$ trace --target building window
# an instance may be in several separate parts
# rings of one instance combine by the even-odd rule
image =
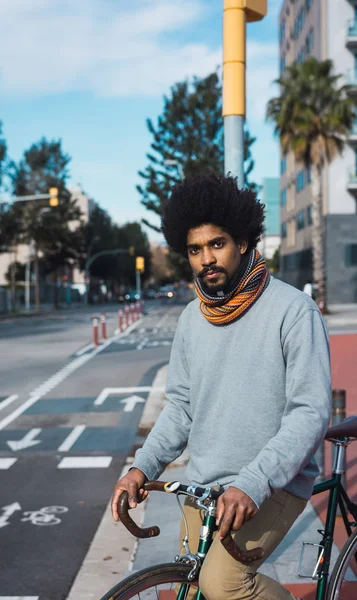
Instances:
[[[285,19],[284,18],[280,25],[280,43],[283,43],[284,39],[285,39],[286,25]]]
[[[287,201],[287,191],[285,187],[282,191],[281,189],[280,197],[281,201],[281,206],[285,206]]]
[[[313,49],[314,43],[314,32],[311,28],[306,37],[305,46],[305,50],[307,55],[311,53]]]
[[[287,225],[286,223],[282,223],[281,226],[281,235],[282,239],[286,238],[287,234]]]
[[[303,63],[305,59],[305,50],[303,47],[299,52],[297,56],[296,62],[299,64]]]
[[[303,7],[302,6],[298,14],[295,24],[295,30],[294,34],[296,39],[298,38],[302,30],[304,25],[305,15],[305,8]]]
[[[286,157],[285,157],[281,159],[280,166],[280,170],[281,174],[284,174],[286,171],[287,165],[287,161]]]
[[[280,60],[280,73],[283,73],[285,71],[286,63],[286,59],[285,54],[283,55],[282,56]]]
[[[305,226],[305,212],[306,211],[302,210],[297,213],[297,230],[300,230],[304,228]]]
[[[296,193],[298,193],[304,189],[305,185],[305,170],[303,170],[299,172],[296,179]]]
[[[357,265],[357,243],[352,243],[354,244],[346,244],[345,247],[345,266],[348,267],[356,267]]]
[[[313,222],[312,219],[312,205],[309,205],[307,208],[307,225],[310,226],[311,226]]]
[[[309,9],[310,11],[310,9],[312,5],[312,1],[314,0],[306,0],[305,4],[307,12]]]

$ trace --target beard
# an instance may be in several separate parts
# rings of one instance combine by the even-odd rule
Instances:
[[[224,290],[229,283],[228,275],[225,269],[222,268],[218,269],[206,269],[199,273],[198,277],[201,283],[202,287],[207,294],[214,294],[218,292],[224,291]],[[208,271],[213,271],[219,273],[219,280],[217,281],[213,280],[209,280],[205,275]]]

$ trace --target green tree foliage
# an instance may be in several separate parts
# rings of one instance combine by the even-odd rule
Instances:
[[[80,219],[81,213],[65,187],[69,176],[68,165],[71,159],[62,149],[61,141],[49,141],[43,138],[39,142],[32,145],[24,154],[23,158],[18,165],[14,165],[11,174],[13,196],[22,196],[47,193],[51,187],[58,187],[60,200],[58,207],[50,207],[48,200],[39,201],[17,202],[9,209],[9,213],[16,213],[21,221],[21,240],[26,243],[33,241],[35,250],[36,298],[36,305],[39,306],[39,254],[43,256],[42,262],[45,266],[46,271],[57,275],[59,268],[76,259],[78,255],[78,237],[74,230],[73,223]],[[57,303],[57,299],[54,295],[54,302]],[[54,286],[55,294],[57,288]]]
[[[133,245],[135,255],[132,256],[128,253],[100,256],[94,260],[90,267],[90,275],[93,279],[104,281],[110,289],[114,289],[115,284],[121,284],[127,287],[135,287],[135,256],[145,256],[145,272],[142,277],[144,281],[150,273],[150,247],[147,235],[139,223],[127,223],[122,226],[116,225],[106,211],[96,204],[92,210],[87,224],[82,224],[77,233],[80,239],[81,251],[80,268],[84,271],[87,259],[103,251],[122,249],[126,251]]]
[[[322,211],[322,175],[324,166],[331,162],[337,155],[342,153],[354,121],[356,103],[349,86],[339,86],[340,76],[334,73],[333,64],[331,60],[319,61],[313,57],[300,64],[295,63],[287,68],[283,74],[277,81],[280,87],[280,95],[270,100],[267,107],[267,118],[275,124],[275,132],[280,138],[283,155],[292,150],[298,163],[312,169],[312,222],[313,280],[317,284],[319,299],[326,305],[325,229],[325,222]]]
[[[222,114],[222,86],[217,72],[201,79],[196,77],[191,81],[186,81],[175,84],[171,89],[170,95],[164,97],[164,108],[155,125],[151,119],[147,119],[147,127],[152,136],[151,151],[146,155],[149,162],[145,170],[138,172],[144,183],[137,186],[143,205],[160,218],[162,212],[162,208],[174,184],[179,181],[180,173],[175,165],[165,164],[166,161],[177,161],[185,176],[211,172],[222,172],[224,167],[223,123]],[[255,140],[246,129],[245,134],[245,185],[254,189],[256,185],[248,180],[254,165],[251,152],[251,147]],[[178,277],[192,279],[192,273],[187,261],[171,253],[170,256]],[[159,232],[159,227],[146,220],[142,222]]]

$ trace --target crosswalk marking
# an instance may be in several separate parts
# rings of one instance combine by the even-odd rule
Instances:
[[[78,469],[83,468],[87,469],[94,468],[107,468],[110,466],[113,457],[109,456],[81,456],[79,457],[66,457],[62,459],[58,465],[57,469]]]
[[[15,458],[0,458],[0,470],[7,470],[11,468],[17,461],[17,459]],[[1,596],[0,599],[1,600]]]

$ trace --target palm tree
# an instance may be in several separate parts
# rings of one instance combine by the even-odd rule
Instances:
[[[297,161],[303,163],[307,169],[311,169],[312,217],[313,280],[317,284],[319,301],[324,309],[326,305],[326,291],[325,240],[325,225],[322,208],[322,175],[323,167],[331,162],[337,155],[342,153],[355,118],[356,103],[351,93],[351,86],[339,85],[340,76],[333,73],[333,64],[331,60],[318,61],[315,57],[310,57],[304,63],[288,66],[282,76],[275,81],[280,87],[280,96],[270,99],[268,103],[266,117],[275,123],[275,133],[279,135],[283,154],[286,155],[289,151],[293,152]]]

